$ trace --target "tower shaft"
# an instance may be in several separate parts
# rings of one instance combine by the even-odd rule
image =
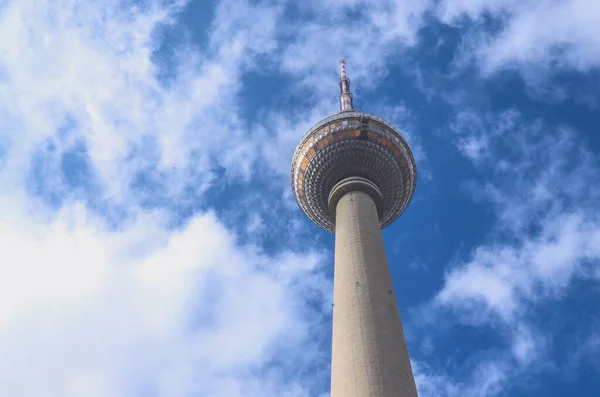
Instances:
[[[417,392],[398,310],[387,260],[375,200],[365,191],[352,190],[342,195],[335,206],[335,254],[331,397],[417,397]]]

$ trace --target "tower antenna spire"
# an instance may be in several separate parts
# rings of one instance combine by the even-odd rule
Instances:
[[[340,111],[353,110],[353,97],[350,91],[350,80],[346,73],[345,64],[345,60],[343,59],[339,61],[340,65],[341,76],[340,81]]]

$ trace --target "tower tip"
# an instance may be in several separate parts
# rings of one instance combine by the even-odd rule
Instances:
[[[345,60],[343,59],[342,58],[339,62],[340,66],[341,78],[347,78],[346,74],[345,65]]]
[[[340,66],[340,71],[341,75],[340,82],[340,91],[341,89],[340,98],[340,110],[344,111],[345,110],[353,110],[353,99],[352,95],[350,91],[350,81],[346,73],[345,64],[345,60],[341,59],[339,62]]]

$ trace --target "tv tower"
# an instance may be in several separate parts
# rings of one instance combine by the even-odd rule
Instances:
[[[381,230],[395,221],[408,206],[416,187],[416,165],[410,149],[402,134],[392,125],[380,118],[354,110],[349,78],[342,59],[340,85],[340,111],[314,125],[306,134],[297,148],[291,165],[291,185],[296,202],[309,219],[322,228],[335,234],[334,293],[331,380],[331,397],[417,397],[417,392],[387,260]]]

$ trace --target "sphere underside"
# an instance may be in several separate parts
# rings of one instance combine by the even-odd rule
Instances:
[[[374,116],[355,111],[343,111],[323,120],[310,129],[297,149],[292,162],[291,177],[292,189],[298,205],[313,222],[324,229],[333,232],[335,228],[328,206],[328,196],[334,185],[342,179],[351,176],[363,177],[373,182],[381,191],[384,207],[380,222],[382,229],[395,221],[407,207],[413,195],[416,183],[416,167],[411,151],[402,135],[390,124]]]

